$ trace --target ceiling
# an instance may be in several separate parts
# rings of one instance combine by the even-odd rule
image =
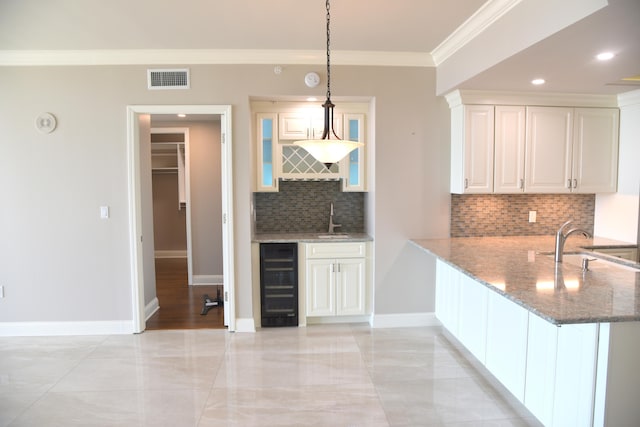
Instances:
[[[108,2],[96,0],[0,0],[0,65],[7,65],[4,54],[27,51],[40,53],[49,51],[98,52],[111,49],[202,49],[295,51],[302,52],[299,57],[315,52],[317,61],[322,62],[325,45],[325,2],[321,0],[236,0],[232,1],[184,0],[171,7],[159,7],[154,0],[112,0]],[[564,29],[459,82],[456,86],[463,89],[562,92],[616,94],[640,88],[638,81],[622,83],[620,78],[640,75],[640,0],[608,0],[609,5]],[[431,54],[457,29],[487,4],[517,4],[519,0],[404,0],[392,2],[381,0],[334,1],[331,5],[331,41],[332,61],[366,52],[392,57],[403,54],[420,55],[433,61]],[[602,49],[613,50],[618,55],[607,63],[598,63],[593,56]],[[543,87],[531,87],[530,79],[542,76],[547,82]],[[509,39],[518,33],[517,26],[512,33],[500,35]],[[494,46],[482,46],[488,53]]]
[[[554,92],[608,94],[616,94],[640,89],[640,79],[635,81],[622,81],[626,77],[640,76],[640,0],[609,0],[609,5],[593,14],[522,51],[468,80],[458,87],[465,89],[518,90],[540,90]],[[611,51],[617,55],[608,62],[599,62],[594,56],[603,51]],[[534,88],[529,82],[535,78],[544,78],[546,83],[542,86]]]

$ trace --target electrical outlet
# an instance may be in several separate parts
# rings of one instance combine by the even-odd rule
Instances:
[[[536,219],[537,213],[536,211],[529,211],[529,223],[536,223]]]

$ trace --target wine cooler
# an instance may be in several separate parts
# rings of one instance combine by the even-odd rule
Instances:
[[[278,326],[298,326],[298,268],[297,243],[260,243],[260,274],[261,296],[261,318],[263,327]]]

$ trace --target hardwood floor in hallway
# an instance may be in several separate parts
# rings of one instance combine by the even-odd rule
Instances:
[[[146,330],[189,329],[224,329],[224,307],[212,307],[206,315],[201,315],[205,294],[214,299],[218,289],[223,292],[221,285],[188,286],[187,262],[186,258],[158,258],[155,265],[156,271],[156,291],[160,309],[146,321]]]

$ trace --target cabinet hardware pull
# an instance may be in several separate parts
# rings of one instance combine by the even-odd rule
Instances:
[[[577,188],[577,179],[574,179],[573,182],[573,188]]]
[[[468,187],[468,180],[469,179],[465,178],[464,183],[464,188],[467,189]]]
[[[520,179],[519,188],[523,190],[524,190],[524,179]]]
[[[567,182],[567,188],[570,189],[572,188],[571,179],[568,179]]]

